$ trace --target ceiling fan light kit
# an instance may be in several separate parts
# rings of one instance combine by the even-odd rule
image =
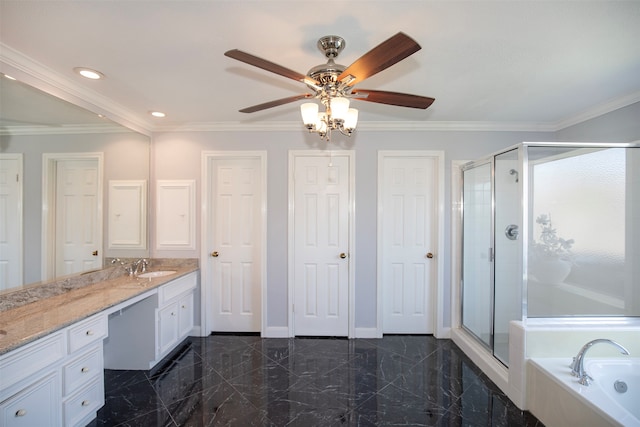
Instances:
[[[251,113],[302,99],[316,98],[325,106],[325,112],[320,112],[318,104],[308,102],[301,105],[301,113],[304,125],[310,132],[314,132],[324,139],[330,142],[332,130],[350,137],[356,127],[358,118],[358,110],[350,107],[350,99],[360,100],[403,107],[427,109],[435,99],[422,96],[393,92],[362,89],[353,90],[353,85],[397,63],[421,49],[415,41],[400,31],[389,39],[370,50],[348,67],[335,63],[335,60],[347,44],[342,37],[331,35],[320,38],[316,44],[328,60],[326,64],[315,66],[305,75],[245,52],[235,49],[225,52],[226,56],[306,84],[313,94],[303,94],[268,102],[243,109],[239,112]]]

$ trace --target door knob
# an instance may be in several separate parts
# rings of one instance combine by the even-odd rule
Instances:
[[[92,252],[92,256],[98,256],[98,251],[96,250]]]
[[[428,259],[432,259],[434,257],[433,253],[430,252],[426,254],[426,256]]]
[[[215,251],[211,253],[211,256],[214,257],[218,257],[219,255],[220,254],[216,251]]]
[[[342,259],[346,258],[347,257],[346,253],[340,253],[339,257]]]

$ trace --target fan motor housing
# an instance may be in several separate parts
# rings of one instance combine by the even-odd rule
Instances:
[[[337,77],[346,69],[345,65],[337,64],[331,58],[327,63],[316,66],[310,69],[307,75],[311,77],[317,81],[322,85],[333,84],[337,83]]]

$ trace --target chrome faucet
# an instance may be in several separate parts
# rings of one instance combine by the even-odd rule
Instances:
[[[125,270],[126,273],[130,276],[134,276],[140,273],[145,273],[149,262],[145,259],[139,259],[135,261],[130,265],[127,265],[122,261],[118,258],[114,258],[111,262],[113,264],[119,263]]]
[[[148,264],[147,260],[142,258],[133,262],[131,267],[131,271],[130,275],[137,275],[137,274],[146,272],[146,268]]]
[[[578,354],[574,357],[571,365],[570,366],[572,375],[578,377],[580,385],[589,386],[593,379],[584,369],[584,359],[588,350],[594,345],[600,343],[607,343],[618,348],[622,354],[626,355],[630,354],[627,349],[615,341],[608,339],[595,339],[587,343],[579,350]]]

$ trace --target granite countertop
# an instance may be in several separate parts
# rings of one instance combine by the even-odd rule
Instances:
[[[72,289],[58,295],[52,296],[12,308],[0,312],[0,355],[4,354],[56,331],[149,291],[198,269],[197,265],[173,266],[170,270],[176,270],[175,274],[149,279],[144,279],[125,275]]]

